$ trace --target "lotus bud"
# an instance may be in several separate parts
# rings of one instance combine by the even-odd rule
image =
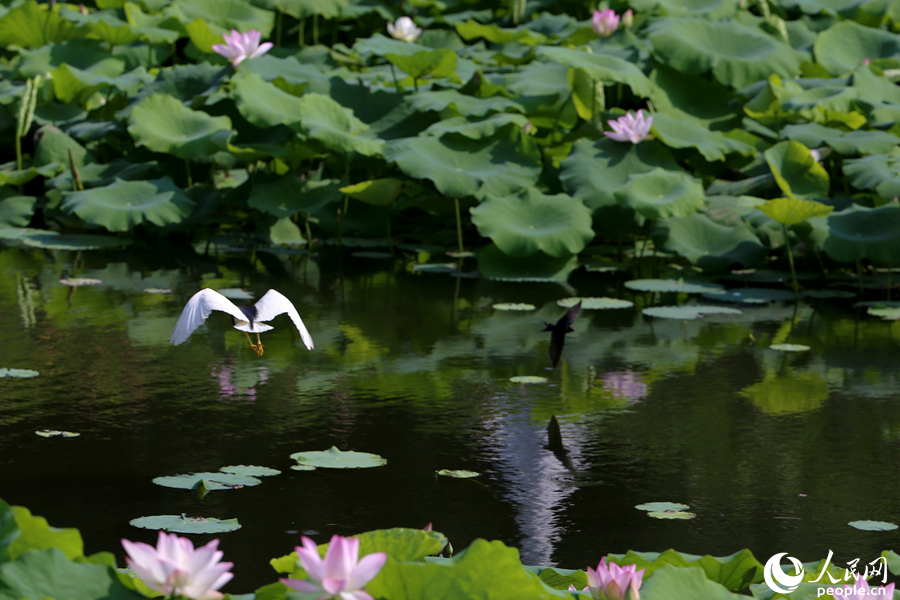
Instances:
[[[623,27],[630,28],[633,26],[634,18],[633,12],[630,8],[621,16],[621,23]]]
[[[415,42],[423,32],[422,28],[417,27],[410,17],[406,16],[401,16],[394,23],[388,22],[387,28],[392,37],[399,40],[407,42]]]

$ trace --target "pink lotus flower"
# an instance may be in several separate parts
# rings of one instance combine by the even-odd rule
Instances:
[[[892,599],[894,596],[894,591],[895,583],[891,583],[885,586],[878,586],[871,588],[866,580],[857,573],[854,585],[833,586],[830,590],[840,590],[841,592],[830,594],[837,598],[843,592],[842,596],[847,598],[860,599],[873,598]]]
[[[388,556],[382,552],[369,554],[358,560],[359,538],[346,538],[335,534],[331,539],[324,560],[319,555],[316,543],[308,537],[301,537],[303,545],[295,548],[302,567],[317,584],[305,580],[289,579],[280,579],[282,583],[295,590],[304,593],[315,593],[322,592],[317,599],[338,598],[342,600],[373,600],[372,595],[361,589],[379,573]]]
[[[605,135],[617,141],[637,144],[647,136],[651,128],[653,117],[649,116],[645,118],[641,109],[639,109],[634,117],[629,113],[615,120],[609,120],[608,124],[615,131],[611,132],[604,132]]]
[[[596,10],[593,12],[592,27],[596,34],[601,37],[607,37],[613,34],[618,27],[620,17],[611,9],[605,9],[602,11]]]
[[[268,42],[260,44],[261,31],[253,30],[245,33],[241,33],[236,30],[232,29],[230,36],[224,33],[223,38],[226,44],[216,44],[211,47],[217,53],[231,60],[234,67],[236,67],[246,59],[251,59],[261,56],[270,50],[274,45]]]
[[[611,562],[608,566],[604,557],[600,562],[596,570],[589,567],[587,572],[588,584],[592,597],[598,600],[639,600],[639,590],[641,586],[644,569],[636,570],[636,565],[630,565],[623,567]]]
[[[633,25],[634,19],[633,12],[630,8],[621,16],[621,23],[623,27],[629,28]]]
[[[156,548],[144,543],[122,539],[123,546],[128,554],[126,561],[129,567],[149,588],[170,596],[180,596],[194,600],[219,600],[225,595],[217,591],[234,576],[228,571],[234,564],[229,562],[219,562],[223,554],[217,547],[219,540],[215,540],[202,547],[195,549],[190,540],[160,531]]]

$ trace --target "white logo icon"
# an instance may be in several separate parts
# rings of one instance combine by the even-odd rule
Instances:
[[[794,576],[790,576],[784,573],[780,564],[781,558],[788,554],[784,552],[772,556],[766,563],[764,569],[764,579],[769,588],[776,593],[787,594],[795,590],[803,580],[804,576],[804,570],[802,564],[798,559],[789,556],[786,558],[792,562],[798,574]]]

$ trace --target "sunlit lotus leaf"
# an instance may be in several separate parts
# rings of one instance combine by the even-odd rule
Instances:
[[[822,219],[815,219],[814,226],[822,227],[826,236],[822,245],[826,253],[834,259],[843,262],[854,262],[859,259],[868,259],[888,263],[900,263],[900,206],[894,201],[877,208],[867,208],[855,204],[850,208]]]
[[[0,199],[0,227],[23,227],[29,224],[34,213],[35,205],[38,197],[32,196],[11,196]]]
[[[363,555],[378,551],[386,552],[394,561],[421,561],[427,557],[439,554],[448,542],[447,538],[442,534],[436,531],[427,531],[419,529],[401,528],[390,528],[370,531],[354,536],[360,540],[359,553]]]
[[[866,59],[891,58],[900,58],[900,36],[878,28],[868,27],[849,20],[840,20],[817,36],[814,46],[815,60],[833,75],[837,76],[851,71]]]
[[[160,530],[169,532],[189,534],[215,534],[233,531],[242,528],[237,519],[223,519],[196,517],[189,517],[183,515],[161,515],[141,517],[134,519],[129,522],[132,526],[149,529]]]
[[[441,112],[450,108],[467,117],[482,117],[494,112],[513,111],[524,113],[526,109],[521,103],[503,96],[494,96],[486,98],[480,98],[464,94],[456,90],[450,89],[449,90],[427,91],[421,91],[409,97],[407,101],[412,108],[418,111],[430,111]]]
[[[65,6],[64,11],[65,18],[85,27],[91,37],[99,39],[111,46],[126,46],[140,39],[141,35],[140,29],[106,12],[97,12],[84,15]]]
[[[509,311],[531,311],[536,309],[536,306],[532,304],[522,303],[499,303],[491,305],[494,310]]]
[[[422,135],[440,136],[446,133],[456,133],[472,139],[479,139],[495,135],[499,129],[512,123],[523,128],[527,122],[527,117],[519,114],[503,112],[493,114],[484,119],[474,120],[463,116],[444,119],[430,126],[422,132]]]
[[[620,203],[631,208],[641,217],[651,220],[656,220],[676,216],[686,216],[694,213],[703,206],[705,197],[702,183],[685,173],[657,168],[649,172],[632,175],[623,186],[615,190],[615,197]]]
[[[723,288],[719,284],[686,281],[679,279],[638,279],[625,282],[625,287],[636,291],[645,292],[668,293],[694,293],[698,294],[709,293],[724,292]]]
[[[340,188],[340,192],[350,197],[375,206],[388,206],[397,198],[402,190],[403,182],[402,180],[391,178],[371,180]]]
[[[789,113],[796,113],[806,118],[811,119],[821,118],[821,114],[826,111],[831,111],[839,113],[849,113],[853,111],[858,94],[856,89],[837,83],[833,85],[816,86],[798,93],[782,102],[781,109]]]
[[[480,476],[481,474],[477,472],[464,470],[454,470],[443,469],[436,471],[437,475],[449,477],[454,478],[471,478]]]
[[[72,287],[90,286],[99,285],[103,283],[101,279],[92,278],[75,277],[71,278],[59,279],[60,284]]]
[[[650,517],[661,519],[689,520],[696,517],[695,513],[671,510],[667,510],[665,511],[653,511],[646,513]]]
[[[863,62],[851,72],[850,82],[857,93],[858,99],[862,102],[868,103],[876,107],[870,114],[871,118],[876,122],[880,120],[879,109],[884,108],[890,113],[900,101],[900,88],[888,77],[888,73]]]
[[[53,163],[36,168],[31,167],[20,170],[0,170],[0,187],[4,184],[16,186],[20,186],[25,184],[40,176],[49,177],[54,177],[63,171],[64,167],[57,163]]]
[[[424,50],[411,55],[387,53],[384,58],[401,70],[415,79],[419,79],[428,76],[439,78],[443,77],[457,79],[456,69],[458,58],[456,52],[447,49],[440,48],[432,50]]]
[[[270,226],[268,232],[268,238],[270,243],[276,246],[299,246],[307,243],[298,225],[292,221],[291,217],[283,217]]]
[[[505,254],[493,243],[477,251],[478,269],[485,278],[506,281],[566,281],[571,273],[579,265],[577,256],[571,256],[553,257],[540,253],[524,258],[512,257]]]
[[[629,6],[637,12],[657,13],[674,17],[693,16],[702,17],[710,19],[719,19],[734,16],[739,4],[736,0],[639,0],[629,2]]]
[[[863,520],[850,522],[847,524],[856,529],[867,531],[889,531],[898,529],[898,525],[890,522]]]
[[[645,503],[635,506],[636,509],[650,512],[659,511],[682,511],[691,507],[683,503],[664,502],[651,502],[649,503]]]
[[[817,123],[806,123],[797,125],[788,125],[782,129],[781,134],[785,137],[799,142],[810,148],[815,148],[825,145],[829,146],[839,153],[847,155],[868,154],[880,154],[889,152],[900,144],[900,137],[889,132],[876,130],[856,130],[848,132],[823,126]]]
[[[0,378],[29,378],[38,376],[40,372],[28,369],[0,368]]]
[[[76,437],[80,436],[80,433],[66,431],[45,429],[34,432],[39,436],[47,438],[52,437],[57,437],[69,438]]]
[[[302,95],[300,103],[301,127],[309,136],[322,142],[328,149],[346,154],[354,151],[367,156],[381,155],[384,141],[371,137],[360,135],[367,130],[368,126],[354,116],[352,112],[327,96],[314,93]]]
[[[153,479],[153,483],[165,487],[183,489],[195,489],[202,482],[207,490],[217,490],[236,489],[258,485],[262,481],[252,476],[219,472],[203,472],[179,475],[157,477]]]
[[[258,8],[249,3],[238,0],[176,0],[167,7],[166,13],[177,16],[184,24],[199,19],[225,30],[235,29],[242,31],[257,30],[261,32],[263,38],[268,38],[274,25],[274,12]]]
[[[227,143],[234,134],[230,120],[227,116],[213,117],[202,111],[195,111],[185,106],[174,97],[167,94],[155,94],[146,98],[133,108],[129,117],[129,132],[137,144],[145,146],[153,151],[172,154],[185,159],[204,157],[227,149]]]
[[[804,198],[813,197],[827,197],[829,189],[829,177],[827,171],[811,155],[808,148],[799,142],[791,141],[783,141],[765,151],[765,157],[776,180],[783,193],[788,196]]]
[[[604,53],[593,53],[557,46],[542,46],[537,51],[538,56],[568,67],[583,70],[591,78],[599,82],[614,83],[621,83],[629,86],[636,96],[645,97],[651,95],[652,85],[640,68],[633,63],[618,57]]]
[[[513,195],[502,197],[489,196],[477,206],[470,209],[472,220],[482,236],[490,238],[506,254],[519,257],[529,256],[540,250],[553,257],[579,253],[594,236],[591,226],[591,211],[579,200],[564,194],[548,196],[533,188],[528,188]]]
[[[538,45],[546,39],[542,34],[522,26],[514,29],[504,29],[495,24],[482,24],[472,20],[461,23],[457,23],[456,30],[464,40],[483,38],[488,41],[499,44],[506,44],[516,42],[527,45]]]
[[[106,235],[92,234],[61,234],[51,231],[29,230],[30,232],[20,237],[24,245],[51,250],[66,250],[75,251],[117,248],[131,245],[134,240]]]
[[[495,137],[473,140],[458,134],[447,134],[439,138],[429,137],[405,138],[389,142],[385,148],[385,158],[390,162],[395,162],[402,171],[413,178],[431,180],[442,194],[451,197],[463,197],[472,195],[479,191],[500,197],[506,196],[534,185],[541,173],[541,157],[533,142],[516,129],[511,127],[500,131]]]
[[[318,181],[305,179],[295,175],[286,175],[281,177],[262,178],[255,184],[251,190],[248,202],[249,206],[280,218],[289,217],[298,212],[313,212],[330,203],[339,201],[341,197],[340,184],[337,180],[322,180]]]
[[[758,209],[772,219],[779,223],[790,226],[804,222],[811,218],[827,216],[833,212],[833,207],[816,201],[796,198],[777,198],[759,206]]]
[[[747,224],[739,223],[729,227],[713,221],[705,214],[696,213],[685,217],[672,218],[662,221],[653,232],[653,239],[657,248],[680,255],[705,270],[716,271],[732,268],[735,263],[745,266],[751,266],[762,260],[767,253],[767,249]]]
[[[266,467],[245,465],[234,465],[232,466],[225,466],[220,469],[222,472],[255,477],[262,477],[279,475],[282,471]]]
[[[653,130],[661,141],[669,147],[678,149],[685,148],[695,148],[709,161],[716,161],[723,160],[726,154],[737,153],[748,156],[756,153],[756,149],[750,145],[735,139],[730,138],[718,131],[712,131],[697,121],[671,116],[661,113],[653,113]]]
[[[775,415],[791,414],[810,411],[820,408],[829,395],[828,385],[818,374],[809,372],[803,373],[790,372],[783,375],[769,375],[762,381],[745,388],[739,392],[740,395],[751,400],[755,405],[768,414]]]
[[[855,159],[850,159],[844,162],[844,172],[853,186],[859,189],[865,189],[874,191],[883,198],[889,199],[900,195],[900,150],[896,149],[887,154],[881,154]]]
[[[642,311],[644,315],[660,318],[683,320],[692,320],[699,319],[708,315],[737,315],[742,314],[742,311],[732,308],[717,306],[707,306],[692,305],[688,306],[662,306],[645,308]]]
[[[582,310],[596,310],[619,309],[631,308],[634,304],[633,302],[626,300],[604,297],[587,297],[583,298],[565,298],[557,301],[557,305],[567,308],[574,306],[580,301],[582,304]]]
[[[254,125],[261,128],[270,127],[283,124],[292,127],[298,127],[302,119],[300,98],[291,94],[264,80],[259,75],[248,69],[240,69],[232,78],[234,85],[234,97],[236,105],[242,116]]]
[[[300,464],[309,465],[318,468],[329,468],[340,469],[363,468],[379,467],[387,464],[387,460],[375,454],[350,451],[344,452],[333,446],[329,450],[323,451],[297,452],[289,456]]]
[[[656,54],[665,64],[681,72],[698,75],[711,71],[717,81],[733,88],[741,88],[775,74],[785,77],[794,77],[800,73],[801,54],[786,44],[754,27],[734,21],[716,21],[688,18],[666,18],[654,22],[650,28],[649,38]]]
[[[770,349],[782,352],[802,352],[810,350],[810,347],[805,345],[799,344],[790,344],[784,343],[782,344],[774,344],[770,345]]]
[[[536,376],[515,376],[509,378],[509,381],[514,383],[529,384],[540,384],[547,383],[548,379],[544,377]]]
[[[60,5],[43,4],[36,2],[24,2],[0,16],[0,46],[7,47],[15,45],[25,48],[36,48],[41,47],[51,42],[58,43],[84,35],[84,29],[69,21],[59,17]]]
[[[87,223],[102,226],[111,231],[127,231],[139,224],[149,222],[161,227],[179,223],[192,213],[194,203],[168,176],[159,179],[144,181],[125,181],[117,179],[108,186],[81,191],[64,193],[62,208],[76,214]]]
[[[867,314],[876,317],[882,318],[883,320],[890,321],[900,320],[900,307],[869,307],[867,310]]]

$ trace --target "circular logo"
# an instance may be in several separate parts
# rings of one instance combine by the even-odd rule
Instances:
[[[785,552],[771,556],[767,561],[764,568],[764,579],[769,588],[776,593],[787,594],[795,590],[803,580],[804,574],[804,570],[801,563],[798,559],[788,556],[787,559],[791,561],[795,568],[798,574],[794,576],[790,576],[784,573],[781,567],[780,560],[788,554]]]

